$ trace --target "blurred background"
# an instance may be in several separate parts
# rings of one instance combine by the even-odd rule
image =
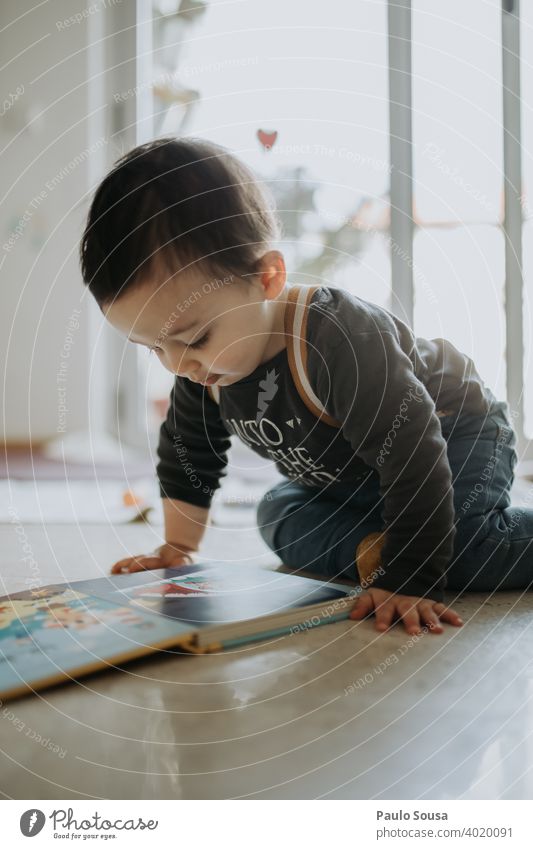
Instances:
[[[82,284],[76,255],[92,192],[113,161],[130,147],[160,135],[198,135],[227,146],[249,164],[274,193],[283,227],[281,243],[291,282],[336,285],[395,312],[422,337],[446,337],[472,358],[495,395],[509,402],[524,467],[533,459],[533,386],[530,378],[533,198],[531,89],[533,82],[533,7],[513,0],[359,0],[310,3],[248,0],[98,0],[89,4],[74,0],[45,3],[4,0],[0,10],[2,191],[0,243],[3,481],[7,505],[17,484],[26,517],[99,516],[98,507],[87,502],[87,484],[62,495],[54,487],[37,498],[31,481],[97,481],[102,500],[107,480],[114,515],[128,521],[156,502],[153,475],[158,431],[166,411],[172,378],[146,350],[125,343],[106,323]],[[221,499],[247,510],[265,483],[278,477],[273,469],[238,443]]]

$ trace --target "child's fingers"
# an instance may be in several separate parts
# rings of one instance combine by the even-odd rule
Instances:
[[[129,558],[119,561],[112,567],[111,572],[113,574],[118,574],[123,572],[127,572],[131,573],[145,570],[162,568],[163,566],[160,556],[138,556],[140,557]]]
[[[113,565],[111,569],[111,574],[121,573],[123,567],[128,566],[132,558],[124,558]]]
[[[170,568],[176,568],[194,565],[195,562],[192,556],[187,554],[171,557],[162,556],[162,566]]]
[[[421,628],[419,612],[416,605],[411,602],[407,601],[405,603],[397,602],[397,609],[406,630],[410,634],[415,634],[420,632]]]
[[[362,593],[354,604],[349,617],[351,619],[360,619],[370,614],[374,609],[374,603],[372,597],[367,593]]]
[[[437,614],[434,610],[434,603],[429,600],[426,602],[419,603],[420,617],[423,623],[428,626],[431,632],[438,633],[442,633],[444,629]]]
[[[422,629],[422,624],[428,626],[430,630],[436,633],[443,633],[441,620],[460,627],[464,623],[456,612],[449,608],[445,604],[435,602],[429,599],[424,599],[393,597],[386,598],[382,601],[380,596],[373,598],[371,593],[365,592],[360,595],[350,614],[350,619],[363,619],[375,610],[377,630],[383,631],[389,628],[393,621],[397,612],[407,632],[412,635],[420,633]]]
[[[395,618],[396,606],[393,600],[391,599],[379,605],[376,609],[376,630],[383,631],[389,628]]]
[[[446,621],[453,625],[460,626],[464,624],[464,623],[460,616],[451,608],[447,608],[445,604],[441,603],[434,603],[433,608],[435,612],[439,617],[442,621]]]
[[[148,570],[165,568],[159,556],[134,558],[127,569],[128,572],[133,573]]]

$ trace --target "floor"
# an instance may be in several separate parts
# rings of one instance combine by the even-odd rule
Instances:
[[[377,634],[372,621],[338,623],[215,655],[156,657],[134,663],[122,671],[106,672],[0,707],[0,791],[5,798],[69,799],[244,798],[262,799],[355,798],[365,799],[530,798],[533,794],[533,647],[531,594],[500,593],[492,597],[470,594],[453,603],[466,622],[461,630],[446,626],[444,634],[409,637],[398,624],[386,634]],[[104,575],[112,562],[130,552],[150,551],[160,540],[162,527],[146,525],[80,526],[72,525],[25,525],[25,544],[30,546],[43,584]],[[0,526],[0,572],[4,593],[26,587],[20,537],[10,525]],[[235,529],[228,523],[208,529],[202,552],[206,558],[230,558],[235,550]],[[239,555],[274,569],[280,563],[267,551],[253,526],[239,530]]]

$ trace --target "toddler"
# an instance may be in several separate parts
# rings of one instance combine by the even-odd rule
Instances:
[[[236,435],[262,457],[274,460],[284,479],[265,494],[257,510],[258,528],[264,540],[286,565],[329,579],[348,576],[360,584],[361,592],[350,616],[355,619],[375,613],[376,628],[384,631],[399,618],[409,633],[442,632],[442,622],[461,626],[461,617],[444,603],[443,589],[470,590],[529,589],[532,577],[533,509],[511,508],[509,494],[516,462],[516,438],[505,407],[483,383],[472,361],[444,339],[424,340],[390,312],[330,285],[288,283],[283,254],[273,247],[281,236],[271,197],[250,170],[226,149],[201,139],[161,139],[136,148],[120,159],[98,188],[91,206],[81,246],[82,276],[107,320],[132,343],[148,347],[175,376],[168,413],[160,431],[157,471],[164,512],[166,542],[151,554],[127,558],[113,565],[113,573],[191,564],[205,532],[212,498],[225,472],[231,435]]]

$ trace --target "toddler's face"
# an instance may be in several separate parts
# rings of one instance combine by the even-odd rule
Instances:
[[[163,283],[148,281],[126,292],[113,303],[104,303],[102,310],[107,320],[133,342],[154,349],[164,367],[173,373],[207,385],[229,385],[248,375],[284,345],[279,320],[280,303],[275,300],[284,288],[285,276],[277,276],[276,283],[265,286],[257,276],[244,279],[230,276],[218,279],[206,278],[188,271],[168,279]]]

